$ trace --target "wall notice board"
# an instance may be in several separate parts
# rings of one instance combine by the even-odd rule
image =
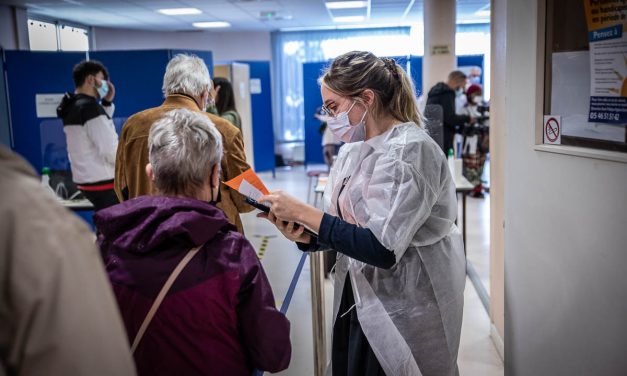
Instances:
[[[561,144],[616,151],[627,152],[627,90],[620,89],[627,80],[627,35],[622,36],[623,23],[627,23],[627,6],[621,6],[622,0],[606,1],[602,7],[596,0],[547,0],[546,5],[545,97],[544,108],[544,115],[556,115],[561,117]]]

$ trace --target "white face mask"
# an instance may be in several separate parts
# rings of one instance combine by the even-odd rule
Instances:
[[[481,96],[477,96],[473,97],[473,103],[476,104],[481,104],[483,101],[483,97]]]
[[[337,138],[346,143],[361,141],[365,140],[365,126],[364,121],[367,111],[363,115],[361,120],[355,125],[351,125],[348,115],[356,103],[355,100],[348,110],[340,113],[333,117],[329,117],[327,124],[330,129]]]

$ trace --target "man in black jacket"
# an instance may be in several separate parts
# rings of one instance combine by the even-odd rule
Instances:
[[[431,88],[428,94],[427,105],[436,104],[441,106],[443,111],[443,149],[446,155],[449,149],[453,148],[453,141],[456,125],[462,125],[466,123],[472,123],[472,118],[467,115],[457,115],[456,110],[455,101],[458,94],[462,95],[466,84],[467,77],[462,71],[453,71],[448,76],[447,83],[440,82]]]

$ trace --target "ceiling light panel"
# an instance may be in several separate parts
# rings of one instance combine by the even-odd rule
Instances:
[[[364,22],[365,20],[365,16],[344,16],[340,17],[333,17],[333,22],[340,23],[351,23]]]
[[[197,22],[193,23],[193,26],[199,28],[224,28],[229,27],[232,25],[228,22],[222,21],[212,21],[208,22]]]
[[[169,8],[165,9],[159,9],[158,12],[162,14],[171,16],[190,15],[200,14],[203,12],[202,11],[196,8]]]
[[[367,7],[368,3],[368,1],[333,1],[331,2],[326,2],[325,5],[328,9],[332,10],[341,9],[352,9],[363,8]]]

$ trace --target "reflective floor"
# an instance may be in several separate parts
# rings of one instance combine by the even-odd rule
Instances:
[[[467,280],[465,294],[465,303],[461,342],[458,362],[461,375],[479,375],[484,376],[503,375],[503,365],[490,338],[490,320],[471,283]],[[283,238],[269,222],[256,218],[255,213],[243,214],[246,235],[260,255],[265,270],[272,286],[279,307],[282,303],[299,260],[302,254],[293,243]],[[296,376],[313,375],[313,351],[310,270],[308,260],[301,275],[287,314],[291,324],[292,356],[290,368],[278,374]],[[489,214],[489,199],[468,199],[468,244],[473,247],[478,243],[471,256],[482,279],[488,278],[489,263],[485,260],[489,243],[488,232],[483,230],[490,225],[484,214]],[[303,200],[307,200],[309,182],[303,167],[291,169],[277,170],[274,180],[271,173],[260,173],[259,175],[270,190],[281,189]],[[330,330],[332,311],[332,282],[328,280],[325,283],[325,303],[327,334],[327,345],[330,345]]]

